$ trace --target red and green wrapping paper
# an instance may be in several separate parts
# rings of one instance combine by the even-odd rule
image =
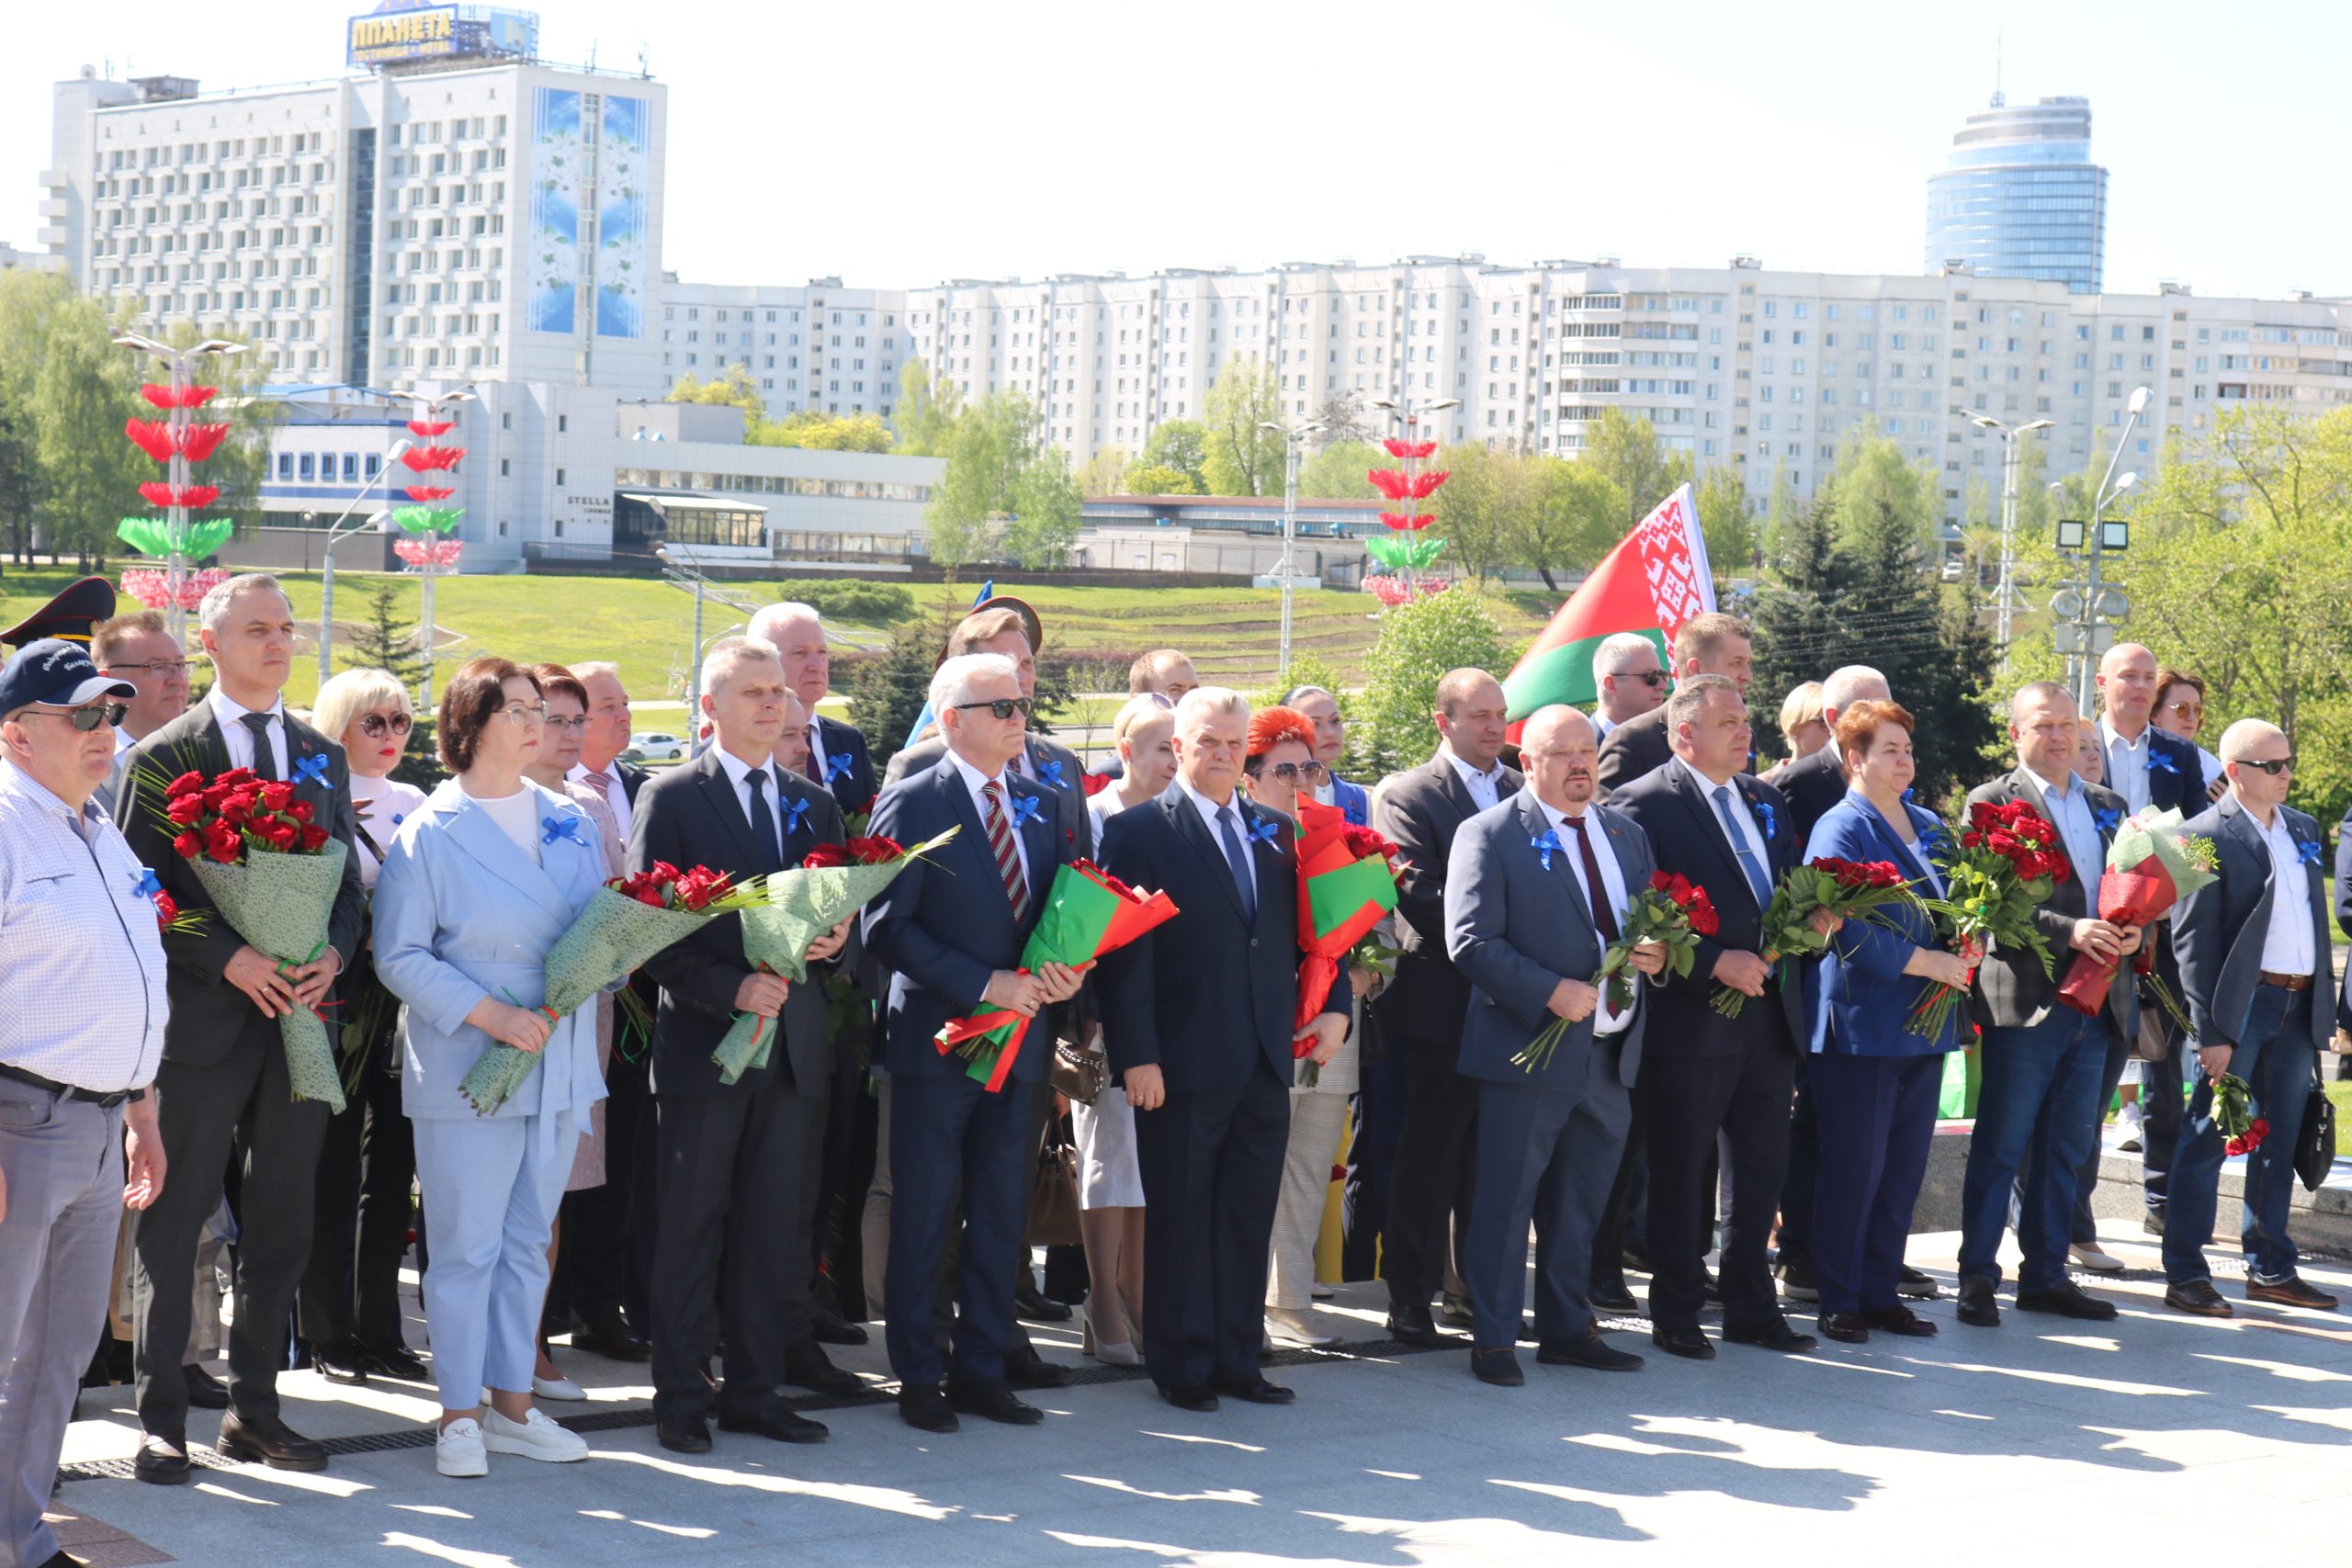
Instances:
[[[2214,879],[2214,852],[2211,840],[2181,832],[2182,814],[2177,809],[2139,813],[2121,823],[2115,831],[2098,888],[2098,918],[2121,926],[2151,926],[2183,897]],[[2121,962],[2098,959],[2086,953],[2076,953],[2057,993],[2060,1000],[2084,1015],[2097,1017],[2105,1004]],[[2132,961],[2138,975],[2150,976],[2155,943],[2145,942]],[[2168,1011],[2178,1012],[2178,1004],[2157,980],[2156,987]]]
[[[1347,825],[1342,811],[1303,795],[1297,800],[1298,941],[1305,956],[1298,971],[1298,997],[1293,1036],[1307,1030],[1323,1009],[1347,954],[1396,906],[1396,878],[1385,854],[1373,849],[1373,836]],[[1303,1058],[1312,1047],[1312,1040],[1295,1045],[1295,1055]]]
[[[1057,871],[1036,925],[1024,948],[1020,964],[1025,974],[1048,962],[1076,967],[1134,942],[1180,912],[1165,893],[1139,894],[1088,861],[1066,863]],[[1032,1020],[1008,1009],[989,1010],[947,1024],[934,1038],[941,1055],[955,1051],[967,1060],[967,1075],[992,1092],[1001,1090],[1010,1077]]]

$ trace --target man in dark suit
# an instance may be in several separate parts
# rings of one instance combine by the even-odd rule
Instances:
[[[1673,672],[1679,682],[1705,673],[1728,678],[1743,699],[1753,675],[1751,630],[1746,621],[1726,613],[1706,611],[1685,621],[1672,640]],[[1598,776],[1603,796],[1668,763],[1674,754],[1671,733],[1663,705],[1613,727],[1600,745]],[[1741,765],[1752,766],[1752,752]]]
[[[1258,1367],[1269,1252],[1287,1137],[1295,1041],[1309,1041],[1317,1063],[1328,1061],[1346,1037],[1349,1003],[1337,995],[1304,1036],[1293,1034],[1297,998],[1297,871],[1294,826],[1286,817],[1254,807],[1236,791],[1246,754],[1249,705],[1226,688],[1198,687],[1178,705],[1175,720],[1176,781],[1158,801],[1110,818],[1104,831],[1103,869],[1133,886],[1166,892],[1182,912],[1151,932],[1104,957],[1100,990],[1110,1071],[1136,1109],[1137,1157],[1147,1201],[1143,1348],[1146,1364],[1163,1396],[1183,1409],[1215,1409],[1220,1393],[1258,1404],[1289,1403],[1293,1393],[1264,1380]]]
[[[1430,761],[1389,778],[1378,791],[1374,827],[1398,846],[1406,869],[1397,884],[1400,946],[1395,978],[1379,1004],[1401,1064],[1404,1104],[1392,1166],[1403,1178],[1392,1183],[1382,1269],[1389,1287],[1388,1331],[1404,1343],[1431,1347],[1443,1343],[1429,1305],[1443,1280],[1453,1216],[1466,1213],[1473,1184],[1473,1131],[1478,1098],[1476,1086],[1457,1072],[1459,1039],[1470,989],[1447,952],[1444,910],[1445,880],[1453,837],[1463,823],[1518,791],[1522,775],[1499,761],[1506,735],[1506,701],[1499,683],[1487,671],[1464,668],[1449,671],[1437,685],[1435,722],[1442,739]]]
[[[274,578],[256,574],[231,578],[207,593],[198,615],[217,681],[205,701],[150,735],[131,754],[117,818],[131,848],[184,911],[207,911],[201,931],[166,935],[172,1010],[157,1086],[164,1154],[175,1178],[134,1227],[134,1360],[142,1441],[134,1467],[141,1479],[176,1484],[189,1471],[185,1428],[189,1386],[181,1368],[193,1317],[190,1281],[201,1230],[219,1201],[232,1157],[242,1167],[234,1319],[228,1355],[230,1404],[216,1446],[229,1458],[309,1472],[325,1467],[326,1450],[294,1432],[280,1416],[275,1378],[285,1363],[291,1307],[309,1254],[314,1209],[313,1177],[330,1111],[325,1102],[293,1098],[278,1019],[297,1008],[327,1005],[345,954],[356,951],[365,912],[346,761],[340,747],[286,713],[279,694],[290,670],[295,627],[290,605]],[[253,948],[213,908],[192,868],[175,852],[163,810],[164,786],[187,770],[215,775],[239,766],[291,784],[346,853],[325,950],[309,964],[280,965]]]
[[[1788,801],[1793,815],[1801,854],[1817,820],[1848,794],[1848,783],[1839,750],[1834,743],[1804,758],[1781,764],[1762,774],[1763,780],[1780,791]],[[1891,701],[1891,693],[1885,676],[1874,668],[1857,664],[1836,669],[1822,682],[1824,724],[1834,730],[1837,715],[1859,701]]]
[[[821,981],[794,985],[749,963],[739,918],[721,916],[646,963],[661,991],[650,1069],[657,1117],[657,1223],[651,1305],[657,1439],[675,1452],[708,1452],[713,1391],[702,1367],[723,1337],[727,1378],[716,1396],[718,1427],[796,1443],[823,1440],[827,1429],[786,1407],[776,1390],[786,1381],[833,1393],[855,1389],[855,1381],[829,1364],[813,1338],[807,1258],[815,1197],[808,1150],[820,1143],[832,1060]],[[796,866],[817,844],[842,841],[841,817],[831,795],[772,765],[788,695],[780,663],[765,642],[727,637],[707,654],[701,707],[715,728],[712,746],[641,791],[628,857],[633,874],[661,863],[720,870],[746,879]],[[711,1054],[742,1012],[781,1031],[766,1063],[726,1085]],[[812,945],[808,957],[820,964],[838,956],[849,934],[846,922]]]
[[[2187,831],[2213,841],[2217,876],[2177,907],[2174,931],[2197,1059],[2195,1090],[2174,1167],[2175,1185],[2163,1244],[2169,1307],[2199,1315],[2228,1316],[2233,1309],[2215,1289],[2203,1254],[2214,1228],[2218,1177],[2227,1151],[2211,1106],[2215,1083],[2226,1074],[2249,1087],[2252,1114],[2269,1122],[2268,1134],[2247,1157],[2245,1179],[2249,1300],[2331,1311],[2338,1301],[2299,1277],[2297,1249],[2289,1235],[2297,1134],[2314,1084],[2317,1056],[2332,1037],[2328,1001],[2335,992],[2320,826],[2308,815],[2286,806],[2295,760],[2285,734],[2265,721],[2245,718],[2228,727],[2218,748],[2230,787],[2221,800],[2186,823]]]
[[[935,672],[930,692],[947,745],[941,761],[884,787],[870,829],[909,845],[959,828],[957,838],[904,871],[865,910],[867,945],[891,973],[882,1053],[888,1071],[892,1210],[885,1292],[888,1344],[903,1420],[925,1431],[955,1430],[957,1410],[1009,1424],[1034,1424],[1043,1414],[1013,1395],[1006,1377],[1006,1348],[1012,1325],[1015,1265],[1025,1243],[1022,1216],[1035,1161],[1032,1107],[1053,1047],[1041,1030],[1023,1041],[1004,1088],[993,1093],[970,1076],[963,1055],[940,1053],[933,1039],[947,1022],[998,1008],[1029,1017],[1076,994],[1081,973],[1056,964],[1031,974],[1017,966],[1060,866],[1078,857],[1055,823],[1045,791],[1009,769],[1023,749],[1028,703],[1012,661],[1000,654],[950,658]],[[944,1387],[933,1300],[942,1254],[955,1235],[959,1187],[962,1209],[956,1284],[959,1298]]]
[[[1591,981],[1623,927],[1632,893],[1645,888],[1655,865],[1645,836],[1628,818],[1594,805],[1596,746],[1591,722],[1575,708],[1555,705],[1531,715],[1521,732],[1527,786],[1512,798],[1469,819],[1453,840],[1444,896],[1450,953],[1474,989],[1461,1035],[1460,1071],[1479,1084],[1478,1166],[1464,1257],[1474,1317],[1473,1371],[1482,1381],[1511,1387],[1524,1381],[1513,1349],[1521,1327],[1530,1219],[1536,1228],[1538,1361],[1616,1371],[1638,1369],[1642,1358],[1603,1343],[1587,1292],[1594,1231],[1617,1171],[1648,1010],[1638,992],[1624,1008],[1606,999]],[[1521,1066],[1520,1054],[1557,1021],[1568,1029],[1542,1065]],[[1662,972],[1666,947],[1646,942],[1632,956],[1642,976]]]
[[[2018,1308],[2094,1321],[2114,1318],[2114,1305],[2081,1292],[2066,1272],[2076,1172],[2096,1143],[2106,1094],[2099,1077],[2112,1043],[2130,1039],[2138,1023],[2133,987],[2120,976],[2099,1017],[2087,1017],[2057,1000],[2056,989],[2075,952],[2121,961],[2137,952],[2143,931],[2097,919],[2093,901],[2109,844],[2127,807],[2118,794],[2078,779],[2071,770],[2081,734],[2075,703],[2063,685],[2041,681],[2022,687],[2012,700],[2009,729],[2020,763],[2015,771],[1972,791],[1969,804],[2021,802],[2054,826],[2071,871],[2035,911],[2035,924],[2055,961],[2055,980],[2030,949],[2007,948],[1984,956],[1977,970],[1971,1011],[1984,1031],[1979,1102],[1964,1179],[1958,1317],[1979,1327],[1997,1325],[1998,1250],[2019,1175]]]
[[[752,616],[745,635],[773,646],[781,660],[787,686],[805,706],[804,732],[808,748],[801,769],[808,780],[831,790],[843,814],[870,811],[876,790],[872,760],[864,733],[851,724],[817,714],[818,705],[830,694],[830,647],[819,611],[805,604],[784,602],[765,605]]]
[[[1753,740],[1746,705],[1732,678],[1700,673],[1686,679],[1664,708],[1676,758],[1614,794],[1609,803],[1645,830],[1661,868],[1707,889],[1721,919],[1717,935],[1699,937],[1693,971],[1653,992],[1643,1071],[1648,1095],[1649,1242],[1654,1271],[1648,1298],[1655,1344],[1679,1357],[1711,1359],[1715,1348],[1700,1329],[1710,1198],[1704,1173],[1721,1135],[1731,1191],[1720,1258],[1724,1339],[1784,1351],[1810,1351],[1817,1341],[1792,1328],[1779,1310],[1766,1260],[1766,1243],[1785,1173],[1802,994],[1762,953],[1761,918],[1779,879],[1799,863],[1790,810],[1779,792],[1741,771]],[[1717,987],[1725,985],[1751,998],[1736,1016],[1725,1017],[1711,1006]]]

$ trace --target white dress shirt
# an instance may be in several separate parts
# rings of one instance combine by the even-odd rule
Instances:
[[[989,806],[984,791],[992,781],[999,784],[999,804],[1012,835],[1013,845],[1023,869],[1024,884],[1029,887],[1033,902],[1043,894],[1035,885],[1012,793],[1001,777],[993,781],[951,749],[946,754],[954,763],[968,792],[985,835],[989,817]]]
[[[718,748],[719,763],[729,780],[747,823],[751,820],[751,790],[748,780],[754,768],[723,748]],[[761,764],[759,769],[768,776],[763,787],[771,823],[777,835],[775,845],[778,861],[781,864],[783,835],[782,819],[784,809],[778,769],[769,761]]]
[[[539,798],[537,792],[526,781],[523,788],[504,797],[486,797],[469,795],[466,797],[483,811],[534,864],[543,863],[540,850]]]
[[[2271,860],[2273,897],[2259,964],[2264,971],[2281,975],[2310,976],[2316,972],[2309,875],[2283,811],[2274,808],[2270,825],[2261,830]]]
[[[1717,788],[1728,788],[1732,819],[1741,828],[1749,848],[1769,882],[1772,874],[1768,843],[1736,781],[1718,786],[1677,752],[1673,762],[1688,773],[1701,793],[1707,818],[1736,858],[1738,847],[1724,829],[1723,822],[1713,797]]]
[[[1453,751],[1449,743],[1441,743],[1441,753],[1460,777],[1480,810],[1494,807],[1500,801],[1503,772],[1499,760],[1484,773],[1475,769]]]
[[[254,755],[253,733],[243,721],[248,713],[262,711],[247,709],[226,696],[217,682],[206,698],[211,705],[232,766],[258,770]],[[271,720],[268,728],[275,765],[275,778],[282,781],[289,779],[286,728],[282,698],[268,708]]]
[[[1228,807],[1220,807],[1197,792],[1179,774],[1177,782],[1201,816],[1207,828],[1212,841],[1223,852],[1224,839],[1218,813],[1229,807],[1235,814],[1234,830],[1243,846],[1242,863],[1250,880],[1250,894],[1254,900],[1257,893],[1254,855],[1249,852],[1251,843],[1250,818],[1242,808],[1242,797],[1238,791],[1228,798]]]
[[[2105,716],[2098,723],[2106,760],[2106,787],[2125,797],[2132,814],[2138,814],[2149,806],[2151,789],[2148,770],[2152,725],[2143,729],[2136,741],[2129,741],[2120,737]]]
[[[2042,793],[2044,813],[2057,829],[2075,879],[2093,892],[2089,902],[2096,903],[2096,889],[2105,865],[2104,845],[2087,798],[2087,785],[2070,771],[2062,787],[2036,774],[2036,781]]]
[[[1617,722],[1608,717],[1600,707],[1596,706],[1589,716],[1594,729],[1597,741],[1606,738],[1608,734],[1617,727]]]
[[[633,810],[616,759],[603,770],[606,782],[604,786],[605,802],[612,814],[616,831],[624,844],[628,840],[633,823]],[[590,772],[583,764],[574,764],[566,776],[568,781],[587,784]]]
[[[137,890],[144,871],[118,829],[89,802],[78,813],[13,763],[0,764],[0,992],[10,1003],[0,1010],[0,1062],[51,1080],[105,1094],[143,1087],[156,1077],[168,1012],[164,954],[153,904]]]
[[[1600,869],[1602,893],[1619,931],[1624,931],[1629,907],[1629,896],[1622,870],[1605,827],[1589,805],[1583,818],[1583,832],[1591,836],[1594,858]],[[1546,814],[1589,910],[1595,906],[1582,855],[1576,842],[1579,829],[1567,825],[1566,815],[1539,800],[1538,807]],[[1596,1035],[1615,1035],[1629,1028],[1635,1013],[1633,1006],[1614,1013],[1604,1005],[1597,1010],[1593,1019]],[[1636,1007],[1642,987],[1638,976],[1633,977]]]

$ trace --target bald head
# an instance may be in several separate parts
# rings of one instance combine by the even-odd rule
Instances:
[[[2242,806],[2267,829],[2290,790],[2293,780],[2293,755],[2287,737],[2275,724],[2247,717],[2230,725],[2218,744],[2232,790]]]
[[[1831,672],[1822,682],[1823,718],[1833,727],[1838,715],[1860,701],[1892,701],[1891,690],[1885,676],[1874,667],[1857,664],[1842,667]]]
[[[1551,705],[1539,709],[1525,721],[1521,742],[1521,760],[1529,785],[1544,805],[1570,816],[1580,816],[1590,807],[1597,789],[1598,738],[1592,723],[1581,711],[1565,705]]]
[[[2110,648],[2101,659],[2097,682],[2101,694],[2102,706],[2109,724],[2124,738],[2136,742],[2152,717],[2156,694],[2157,661],[2149,648],[2134,643],[2120,643]]]
[[[2282,730],[2277,726],[2265,720],[2247,718],[2236,721],[2227,728],[2219,743],[2219,755],[2224,762],[2233,762],[2265,754],[2278,748],[2266,744],[2272,741],[2282,747],[2286,739]]]

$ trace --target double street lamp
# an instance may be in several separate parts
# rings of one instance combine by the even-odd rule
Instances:
[[[653,553],[662,562],[664,581],[694,595],[693,651],[686,696],[688,736],[699,730],[700,674],[705,649],[704,626],[706,599],[712,599],[750,615],[759,607],[740,597],[718,589],[701,570],[688,547],[680,543],[665,542],[653,545]]]
[[[1324,429],[1322,421],[1307,421],[1290,426],[1269,421],[1261,422],[1259,428],[1283,435],[1286,442],[1284,502],[1282,530],[1282,547],[1279,568],[1281,603],[1277,682],[1286,684],[1292,661],[1295,578],[1294,545],[1296,523],[1295,511],[1303,444],[1308,436]]]
[[[2094,673],[2100,657],[2114,641],[2115,626],[2129,613],[2129,600],[2120,590],[2106,587],[2101,580],[2103,553],[2128,547],[2129,521],[2106,522],[2102,513],[2137,482],[2137,471],[2116,474],[2132,434],[2153,399],[2153,389],[2143,385],[2131,393],[2127,418],[2094,497],[2088,526],[2079,520],[2061,520],[2057,541],[2062,551],[2087,550],[2088,561],[2084,581],[2065,584],[2052,597],[2051,609],[2060,624],[2052,628],[2057,648],[2069,658],[2069,680],[2081,712],[2090,712]]]
[[[321,615],[318,639],[318,682],[322,686],[330,676],[333,633],[332,611],[334,584],[334,550],[337,545],[362,532],[388,529],[391,522],[388,511],[377,511],[363,522],[348,527],[344,526],[373,488],[389,477],[392,469],[412,445],[407,437],[397,438],[387,449],[378,470],[368,478],[362,488],[328,528],[324,539]]]
[[[1999,578],[1996,598],[1996,637],[1999,646],[2003,678],[2008,673],[2016,592],[2014,585],[2014,547],[2019,500],[2020,441],[2025,435],[2055,426],[2053,420],[2041,419],[2012,426],[1980,412],[1962,410],[1974,425],[2000,435],[2005,446]]]

